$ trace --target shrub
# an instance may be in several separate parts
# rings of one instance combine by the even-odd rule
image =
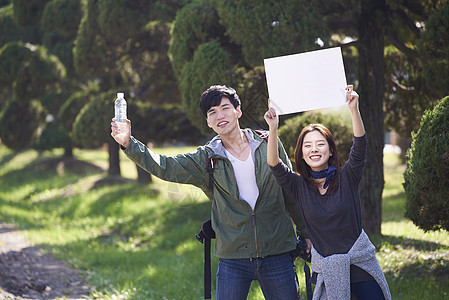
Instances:
[[[55,124],[51,124],[43,130],[33,148],[39,151],[49,150],[60,147],[65,148],[71,146],[71,140],[68,134],[62,127]]]
[[[13,150],[17,151],[25,149],[33,144],[38,136],[38,129],[43,123],[45,118],[46,112],[40,102],[36,100],[33,100],[27,103],[10,99],[5,104],[0,113],[0,138],[3,144]]]
[[[407,164],[404,176],[405,180],[403,184],[406,196],[406,217],[412,220],[414,224],[426,231],[431,230],[445,229],[449,231],[449,207],[448,203],[449,185],[449,97],[445,97],[433,110],[427,110],[422,117],[420,127],[417,133],[412,132],[412,144],[407,156]]]
[[[209,134],[211,131],[206,122],[199,109],[199,101],[202,93],[209,87],[218,83],[233,86],[230,83],[230,73],[226,70],[229,70],[230,62],[227,52],[223,49],[219,43],[215,42],[209,42],[201,45],[196,49],[192,60],[186,64],[180,84],[180,89],[182,97],[183,108],[194,126],[201,130],[204,135]]]
[[[110,130],[110,126],[111,120],[114,115],[114,100],[117,94],[113,91],[108,91],[95,96],[85,105],[84,105],[73,123],[72,136],[75,146],[87,149],[93,149],[98,148],[111,141]]]
[[[312,123],[320,123],[326,126],[330,130],[334,137],[338,152],[340,161],[343,165],[349,157],[349,153],[353,140],[353,133],[352,126],[340,117],[336,115],[328,114],[324,114],[313,112],[307,112],[303,114],[287,120],[284,125],[279,128],[279,136],[288,154],[293,163],[294,157],[294,152],[299,134],[304,127]]]

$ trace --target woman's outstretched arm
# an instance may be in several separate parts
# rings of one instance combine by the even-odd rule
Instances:
[[[265,113],[264,118],[269,126],[269,133],[267,151],[267,163],[271,166],[275,166],[279,163],[278,140],[277,132],[279,120],[276,111],[272,108],[270,104],[270,100],[268,98],[268,111]]]
[[[353,132],[355,137],[361,137],[365,134],[365,130],[362,118],[359,109],[359,96],[354,90],[353,92],[353,87],[352,85],[348,85],[346,89],[347,93],[346,95],[346,99],[351,115],[353,128]]]

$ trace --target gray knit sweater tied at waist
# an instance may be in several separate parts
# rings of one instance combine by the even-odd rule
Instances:
[[[388,285],[382,270],[375,256],[375,248],[362,228],[362,232],[347,254],[336,254],[326,257],[322,256],[312,247],[312,259],[311,264],[312,270],[318,274],[313,296],[313,300],[325,300],[329,299],[336,300],[346,300],[351,299],[350,284],[350,265],[352,264],[361,268],[370,274],[378,283],[383,293],[386,300],[391,300],[391,297]]]

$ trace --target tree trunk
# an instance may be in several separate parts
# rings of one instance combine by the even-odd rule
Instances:
[[[365,231],[369,234],[381,234],[381,229],[382,193],[384,185],[383,164],[384,129],[383,105],[384,85],[384,29],[386,10],[385,0],[362,0],[361,5],[361,16],[359,26],[359,67],[360,85],[358,88],[360,95],[360,108],[366,129],[368,139],[367,160],[362,181],[360,185],[360,191],[362,211],[362,224]]]
[[[152,178],[150,173],[145,171],[136,164],[137,171],[138,177],[137,181],[141,184],[147,184],[152,182]]]
[[[109,142],[108,143],[109,165],[108,175],[111,176],[121,176],[119,154],[119,149],[120,151],[119,145],[116,141],[111,138]]]
[[[69,158],[73,158],[73,146],[71,145],[67,146],[64,149],[64,157]]]

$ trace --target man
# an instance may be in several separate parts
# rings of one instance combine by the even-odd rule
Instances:
[[[127,156],[145,170],[164,180],[175,182],[192,184],[202,189],[212,201],[211,215],[212,227],[216,234],[214,254],[219,258],[216,293],[218,299],[246,299],[252,281],[257,280],[266,299],[298,299],[298,289],[295,278],[294,266],[289,252],[296,248],[295,235],[289,212],[296,224],[298,233],[304,235],[304,227],[297,208],[291,198],[286,197],[272,175],[266,160],[267,143],[261,135],[249,129],[240,129],[239,119],[242,115],[240,99],[233,88],[218,85],[212,86],[203,93],[200,100],[200,109],[207,122],[208,126],[216,132],[217,136],[203,146],[198,147],[196,151],[174,157],[155,154],[144,145],[131,136],[131,123],[128,119],[122,131],[114,119],[111,125],[111,135],[121,146]],[[209,174],[206,167],[209,163],[214,165],[213,178],[213,190],[209,190]],[[281,143],[279,141],[280,158],[291,167],[290,162]]]

